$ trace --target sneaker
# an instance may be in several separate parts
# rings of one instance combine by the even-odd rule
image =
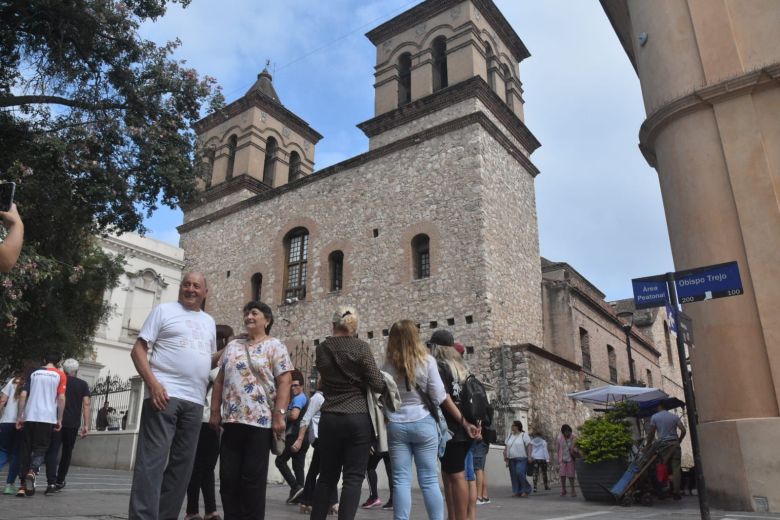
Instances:
[[[24,487],[25,486],[22,486],[18,488],[16,493],[16,497],[26,497],[26,491]]]
[[[483,499],[482,497],[478,497],[476,503],[478,505],[483,505],[484,503]]]
[[[299,486],[292,489],[286,502],[288,504],[297,504],[300,500],[300,498],[304,490],[303,486]]]
[[[392,511],[393,509],[393,504],[392,500],[393,499],[389,500],[383,505],[382,506],[382,510],[387,510]]]
[[[46,490],[44,491],[44,495],[52,495],[58,493],[59,491],[55,484],[48,484]]]
[[[13,484],[6,484],[6,485],[3,492],[4,495],[12,495],[16,494],[17,490],[16,486]]]
[[[482,504],[490,504],[491,502],[490,498],[488,497],[483,497],[482,500]]]
[[[55,482],[55,485],[58,491],[63,489],[66,485],[66,482],[64,481],[62,482]]]
[[[24,480],[25,486],[24,485],[26,496],[33,496],[35,493],[35,483],[36,477],[34,471],[29,471],[26,476]]]
[[[535,486],[533,489],[534,494],[535,493],[537,492],[537,488]]]
[[[382,505],[382,500],[377,497],[375,498],[370,498],[364,502],[361,506],[362,508],[367,509],[380,506]]]

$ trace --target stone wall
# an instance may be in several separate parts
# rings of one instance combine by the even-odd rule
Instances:
[[[314,345],[330,333],[330,317],[336,304],[347,303],[357,306],[361,319],[358,335],[370,343],[379,359],[383,356],[386,332],[397,319],[410,318],[420,323],[421,336],[426,339],[434,328],[449,328],[462,343],[476,348],[498,344],[489,326],[492,318],[506,336],[518,339],[541,338],[538,253],[538,243],[533,195],[533,179],[500,146],[491,144],[491,137],[480,124],[447,131],[407,147],[301,185],[201,225],[182,229],[181,245],[187,252],[188,268],[205,271],[210,287],[206,307],[219,323],[229,324],[237,331],[242,330],[240,310],[247,299],[251,275],[259,272],[264,277],[261,298],[275,307],[276,323],[273,333],[286,341]],[[310,231],[306,300],[283,306],[284,236],[299,225]],[[420,232],[431,237],[431,277],[417,280],[412,277],[411,239]],[[344,251],[345,287],[334,294],[328,288],[328,254],[336,249]],[[488,209],[501,191],[500,207],[517,206],[513,218],[524,223],[508,232],[504,221]],[[511,251],[501,251],[501,236],[507,234],[520,250],[532,252],[520,262],[512,263]],[[491,294],[492,275],[511,282],[505,293]],[[496,155],[488,162],[483,159],[485,153]],[[483,371],[477,354],[477,372]],[[520,213],[531,210],[532,214],[524,218]],[[499,312],[503,304],[509,310]]]

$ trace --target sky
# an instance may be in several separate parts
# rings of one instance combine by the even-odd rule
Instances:
[[[547,259],[569,263],[605,294],[608,300],[632,297],[630,279],[674,270],[657,174],[643,159],[637,145],[639,128],[645,117],[639,81],[598,0],[495,0],[532,55],[520,64],[526,125],[543,145],[530,157],[542,173],[535,179],[541,252]],[[245,94],[269,59],[275,87],[282,103],[325,137],[316,147],[316,170],[367,151],[369,141],[355,125],[372,117],[375,48],[364,35],[367,31],[420,2],[405,0],[288,0],[281,2],[248,0],[194,0],[185,10],[174,4],[163,18],[142,27],[141,36],[159,43],[179,38],[182,44],[175,55],[202,73],[217,77],[228,103]],[[146,223],[150,237],[177,244],[182,212],[161,207]]]

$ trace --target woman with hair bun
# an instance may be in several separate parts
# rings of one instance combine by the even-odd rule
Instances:
[[[365,475],[373,434],[366,396],[368,388],[379,394],[385,390],[386,385],[368,345],[355,337],[358,325],[357,311],[354,307],[343,305],[337,308],[331,320],[333,335],[317,346],[315,357],[324,397],[318,431],[318,442],[321,455],[321,472],[315,491],[311,516],[311,520],[325,520],[330,509],[330,499],[341,474],[343,481],[339,509],[339,520],[353,520],[359,506],[362,485]]]

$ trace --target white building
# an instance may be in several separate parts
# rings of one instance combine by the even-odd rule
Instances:
[[[130,359],[130,350],[145,319],[155,305],[176,300],[184,266],[184,251],[179,247],[133,233],[127,233],[120,236],[110,236],[100,240],[102,248],[113,255],[123,255],[125,259],[125,273],[117,287],[106,293],[105,298],[114,308],[105,324],[100,326],[94,338],[92,354],[81,362],[80,376],[92,385],[97,378],[105,377],[109,373],[123,380],[138,374]]]

